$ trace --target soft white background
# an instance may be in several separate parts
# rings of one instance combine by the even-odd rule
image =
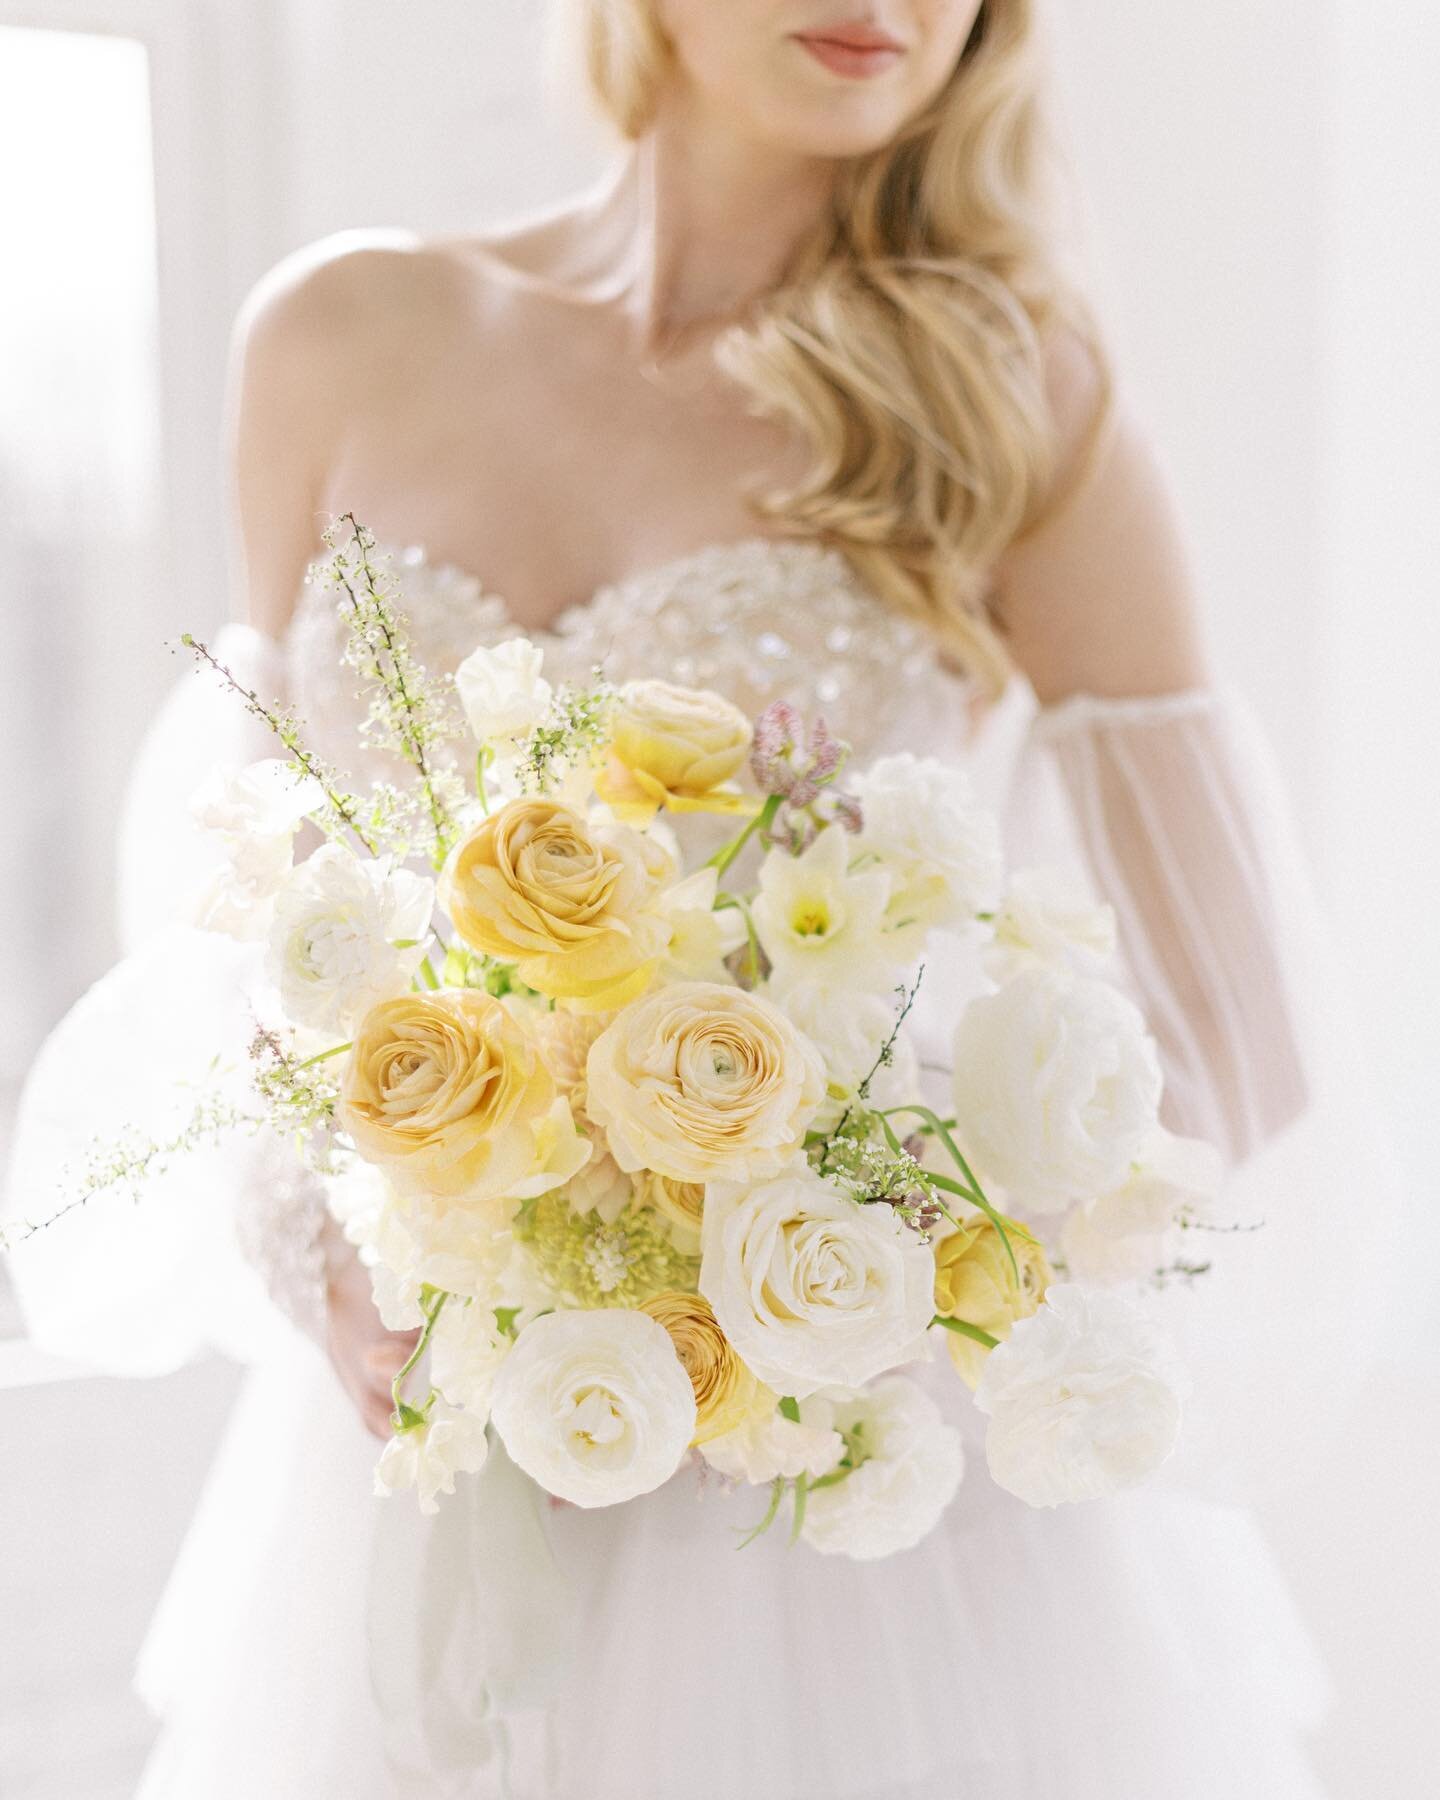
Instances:
[[[1414,1187],[1407,1241],[1396,1246],[1396,1296],[1356,1296],[1370,1310],[1433,1282],[1440,1245],[1440,1122],[1432,1098],[1440,988],[1440,835],[1428,824],[1440,761],[1440,715],[1430,692],[1440,661],[1440,366],[1433,295],[1440,268],[1440,13],[1420,0],[1393,0],[1383,18],[1341,0],[1051,2],[1052,36],[1064,128],[1076,156],[1075,226],[1129,386],[1161,443],[1202,578],[1215,654],[1261,701],[1298,803],[1310,848],[1372,1006],[1369,1045]],[[105,281],[115,247],[45,213],[47,171],[1,135],[0,255],[24,264],[8,316],[0,301],[0,398],[0,581],[10,654],[0,750],[13,779],[0,904],[0,1087],[15,1084],[40,1031],[113,954],[103,860],[125,759],[175,667],[160,639],[215,625],[228,606],[216,438],[225,342],[235,307],[254,278],[286,250],[339,228],[402,224],[447,229],[488,225],[563,193],[596,167],[597,148],[577,121],[544,117],[536,103],[537,0],[0,0],[0,25],[121,32],[149,45],[160,284],[153,362],[123,367],[126,307],[145,309],[147,294]],[[17,1346],[0,1344],[0,1443],[23,1446],[0,1464],[0,1791],[14,1800],[92,1800],[129,1793],[150,1727],[124,1688],[129,1663],[222,1419],[233,1377],[217,1364],[146,1385],[54,1380]],[[1433,1433],[1440,1393],[1440,1333],[1397,1343],[1394,1371],[1336,1437],[1349,1451],[1323,1490],[1279,1496],[1269,1525],[1339,1679],[1337,1706],[1317,1753],[1338,1797],[1429,1795],[1437,1762],[1433,1521],[1440,1503]],[[104,180],[123,147],[77,87],[55,95],[54,139]],[[39,446],[60,409],[110,432],[110,465],[94,477]],[[1363,1209],[1364,1169],[1345,1172]],[[62,300],[85,285],[72,324]]]

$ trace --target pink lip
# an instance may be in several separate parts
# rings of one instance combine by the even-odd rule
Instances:
[[[888,68],[896,58],[903,54],[903,47],[884,35],[862,26],[838,26],[821,33],[795,34],[795,39],[818,61],[836,73],[848,76],[870,76]]]

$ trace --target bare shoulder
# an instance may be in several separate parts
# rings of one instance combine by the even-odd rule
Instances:
[[[1010,652],[1044,704],[1078,691],[1112,695],[1160,693],[1203,683],[1209,677],[1204,632],[1189,549],[1160,449],[1121,381],[1116,381],[1097,439],[1090,441],[1108,391],[1104,370],[1081,335],[1069,328],[1055,334],[1047,350],[1046,392],[1058,444],[1050,501],[1034,525],[1009,546],[995,572],[996,616]]]
[[[333,234],[291,253],[266,273],[250,292],[236,322],[238,335],[281,353],[292,346],[308,356],[319,352],[337,355],[355,349],[357,341],[387,336],[403,342],[417,325],[432,326],[470,304],[485,284],[483,264],[471,272],[450,244],[399,231],[357,230]]]

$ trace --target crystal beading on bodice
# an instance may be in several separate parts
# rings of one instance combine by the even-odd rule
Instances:
[[[519,625],[502,596],[486,589],[479,575],[430,559],[421,547],[375,546],[399,582],[417,656],[434,673],[450,673],[473,648],[523,634],[542,646],[551,678],[582,680],[598,665],[611,682],[650,676],[717,689],[753,716],[778,697],[788,699],[809,716],[820,712],[861,758],[874,755],[899,731],[915,746],[917,705],[925,698],[939,707],[937,752],[962,746],[971,682],[941,669],[932,639],[920,623],[896,614],[863,585],[842,552],[818,541],[755,537],[713,544],[602,587],[588,600],[569,607],[544,629]],[[286,642],[292,696],[314,742],[332,761],[356,774],[356,734],[363,715],[352,670],[341,661],[345,630],[332,592],[313,570],[300,594]]]

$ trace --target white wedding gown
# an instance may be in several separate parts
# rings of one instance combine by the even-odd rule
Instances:
[[[1167,1123],[1223,1142],[1235,1166],[1235,1217],[1269,1216],[1265,1231],[1209,1241],[1217,1272],[1166,1297],[1189,1347],[1198,1387],[1183,1449],[1152,1486],[1112,1500],[1037,1512],[995,1487],[984,1466],[982,1421],[943,1357],[919,1372],[966,1438],[969,1466],[957,1499],[935,1532],[910,1553],[868,1565],[788,1547],[778,1530],[737,1552],[765,1497],[683,1471],[657,1492],[609,1510],[544,1503],[500,1451],[433,1519],[370,1492],[375,1452],[321,1353],[267,1298],[306,1278],[304,1209],[222,1154],[179,1165],[140,1208],[91,1206],[14,1259],[23,1302],[40,1341],[104,1367],[154,1373],[216,1344],[255,1364],[142,1660],[139,1685],[165,1722],[140,1800],[389,1800],[393,1796],[585,1800],[1298,1800],[1321,1793],[1303,1752],[1325,1682],[1244,1499],[1302,1449],[1304,1411],[1359,1365],[1309,1319],[1340,1304],[1346,1270],[1323,1244],[1327,1162],[1362,1129],[1289,821],[1263,736],[1240,692],[1228,684],[1150,699],[1075,698],[1044,710],[1021,680],[976,731],[967,724],[968,686],[940,670],[920,630],[885,613],[834,549],[759,538],[706,548],[602,591],[543,635],[550,673],[657,674],[723,688],[752,709],[781,694],[829,717],[862,758],[900,747],[959,760],[1004,819],[1011,862],[1077,861],[1118,909],[1125,973],[1156,1031],[1167,1076]],[[135,779],[123,897],[135,951],[53,1034],[26,1094],[10,1207],[39,1213],[90,1069],[96,1119],[134,1117],[167,1067],[200,1069],[245,980],[244,954],[223,939],[156,926],[184,884],[181,803],[211,759],[268,753],[206,681],[187,676],[156,723]],[[286,689],[322,751],[353,766],[355,705],[327,590],[307,585],[283,645],[230,626],[216,648],[264,691]],[[436,670],[514,631],[503,602],[471,576],[395,550],[420,657]],[[954,982],[933,955],[917,1014],[924,1056],[943,1061]],[[235,1253],[237,1206],[251,1259]]]

